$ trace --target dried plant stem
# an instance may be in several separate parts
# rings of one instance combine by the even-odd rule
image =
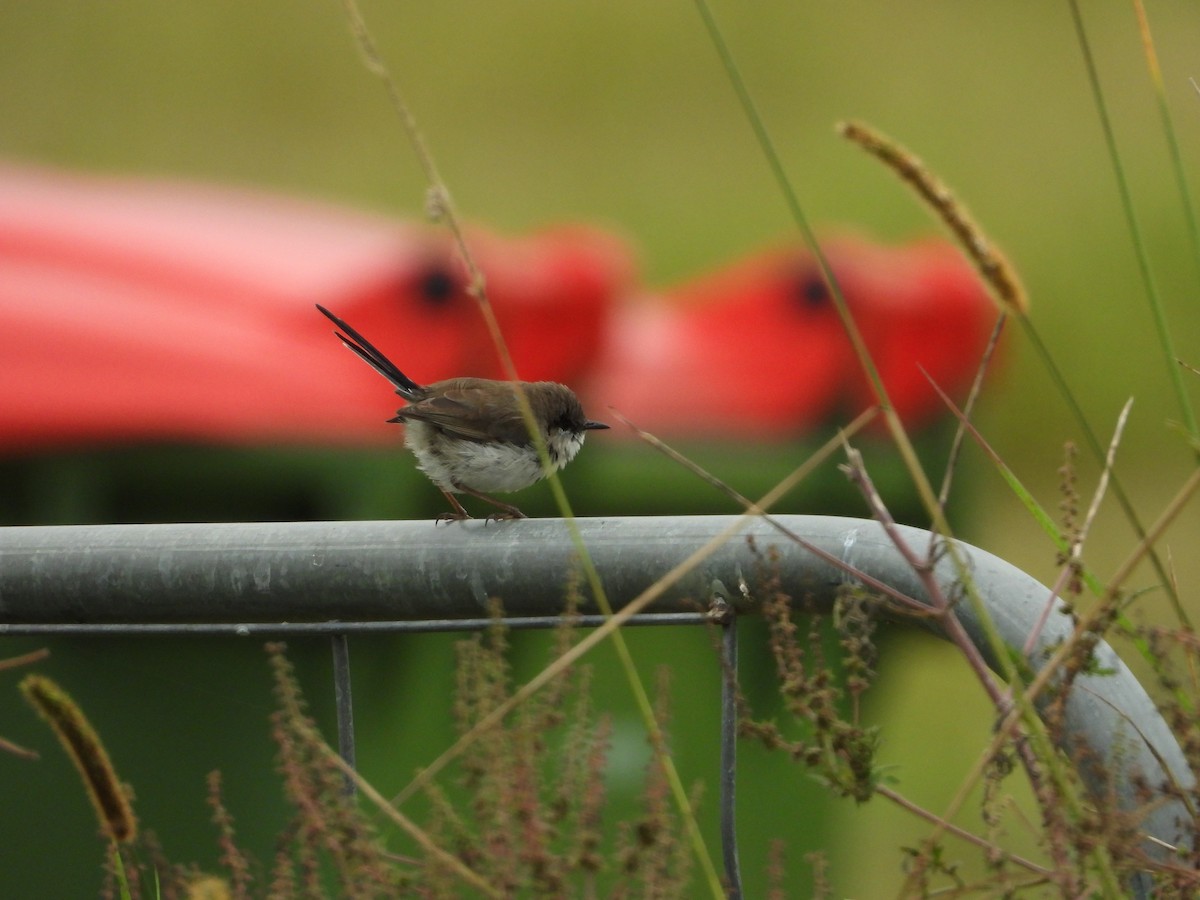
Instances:
[[[48,649],[43,648],[18,656],[0,659],[0,671],[31,664],[41,661],[49,657],[50,653]]]
[[[654,435],[639,428],[619,413],[614,412],[615,416],[634,431],[638,438],[688,470],[741,505],[747,513],[759,515],[770,525],[808,552],[836,567],[861,582],[864,586],[887,596],[912,615],[919,615],[928,611],[926,607],[881,581],[861,571],[810,542],[771,516],[766,509],[748,498]],[[879,412],[878,407],[872,407],[861,414],[851,423],[812,454],[802,466],[792,472],[778,487],[788,490],[803,479],[847,440],[876,418]]]
[[[947,457],[947,464],[938,498],[939,507],[944,510],[948,501],[954,474],[966,434],[966,422],[970,421],[974,409],[982,390],[984,377],[996,352],[1008,317],[1002,312],[998,317],[978,367],[960,416]],[[944,394],[925,372],[927,379],[940,394]]]
[[[1080,560],[1084,543],[1091,529],[1106,491],[1115,462],[1116,454],[1134,401],[1131,396],[1123,407],[1118,417],[1094,495],[1084,519],[1077,539],[1071,550],[1070,558],[1075,561]]]
[[[1026,697],[1031,700],[1040,694],[1063,665],[1081,636],[1097,626],[1099,616],[1104,615],[1109,606],[1117,597],[1123,584],[1140,562],[1144,560],[1151,546],[1158,540],[1200,487],[1200,469],[1196,469],[1176,494],[1134,550],[1118,568],[1103,592],[1097,605],[1086,614],[1080,617],[1071,636],[1046,660],[1033,679],[1026,687]],[[997,739],[1003,736],[1010,724],[1011,714],[997,729]]]
[[[1195,454],[1200,455],[1200,437],[1178,366],[1163,308],[1152,273],[1113,131],[1078,1],[1070,0],[1069,4],[1075,31],[1120,196],[1122,208],[1130,234],[1147,297],[1168,368],[1168,376],[1175,390]],[[1082,410],[1046,347],[1029,321],[1025,320],[1026,331],[1084,433],[1089,448],[1098,461],[1103,456],[1099,443]],[[1166,569],[1157,553],[1151,547],[1149,554],[1160,583],[1172,604],[1173,612],[1184,627],[1192,629],[1190,618]],[[1114,475],[1112,490],[1139,538],[1144,538],[1145,532],[1137,513],[1118,479]],[[1148,37],[1148,30],[1143,30],[1143,38]]]
[[[588,652],[619,629],[623,624],[661,596],[664,591],[718,549],[740,530],[742,520],[738,520],[697,550],[619,611],[615,611],[604,623],[582,639],[484,716],[468,731],[420,772],[391,802],[395,806],[401,805],[429,783],[439,773],[491,730],[509,714],[563,671],[575,663]]]
[[[428,181],[427,209],[450,229],[469,273],[472,293],[476,299],[507,376],[513,383],[522,416],[531,435],[552,493],[568,528],[597,605],[610,618],[613,613],[602,583],[574,521],[573,511],[550,458],[512,359],[487,296],[484,277],[469,248],[449,191],[440,176],[433,158],[397,85],[380,56],[355,0],[342,0],[351,29],[368,69],[383,81],[391,103],[403,126]],[[714,896],[721,896],[720,879],[703,839],[686,791],[665,745],[647,693],[622,635],[615,629],[604,633],[610,635],[656,754],[684,820],[696,855]]]
[[[1121,585],[1144,555],[1149,544],[1157,540],[1200,486],[1200,470],[1197,470],[1177,493],[1143,540],[1114,576],[1096,608],[1080,618],[1071,636],[1061,644],[1043,664],[1024,690],[1024,699],[1030,704],[1043,692],[1062,667],[1082,636],[1096,627],[1098,617],[1116,597]],[[991,741],[943,814],[946,819],[953,818],[964,803],[969,788],[982,777],[987,765],[1011,737],[1021,720],[1020,708],[1011,708],[997,726]],[[1111,872],[1111,864],[1100,869],[1107,879],[1115,883],[1115,876]],[[1096,853],[1098,857],[1103,851],[1097,847]]]
[[[485,277],[469,247],[463,226],[449,190],[439,172],[434,158],[396,81],[383,61],[355,0],[341,0],[351,31],[366,67],[383,83],[393,110],[399,119],[427,181],[426,209],[431,218],[444,224],[450,231],[468,274],[468,291],[475,299],[499,358],[506,377],[514,383],[514,390],[521,413],[539,456],[547,480],[564,519],[573,522],[573,514],[536,422],[496,316],[487,294]],[[572,526],[582,556],[586,557],[586,551]]]
[[[212,811],[212,821],[217,830],[221,863],[230,875],[230,895],[234,898],[248,898],[253,879],[251,873],[251,863],[236,843],[233,819],[223,801],[221,789],[222,776],[219,770],[212,770],[207,777],[208,801]]]
[[[1084,432],[1089,448],[1102,462],[1105,456],[1095,435],[1065,380],[1027,315],[1028,302],[1017,278],[1004,257],[998,253],[942,183],[909,153],[864,125],[851,123],[842,127],[843,133],[888,164],[913,186],[942,218],[976,263],[996,296],[1019,313],[1020,321]],[[1151,546],[1149,551],[1152,562],[1181,622],[1190,628],[1189,619],[1158,555]],[[1145,533],[1136,511],[1110,467],[1109,471],[1114,493],[1139,537],[1144,539]],[[1077,19],[1081,40],[1087,55],[1086,39],[1082,32],[1082,22]],[[1174,377],[1180,379],[1177,366],[1172,366]],[[960,422],[966,424],[966,417],[960,414]],[[1155,301],[1151,280],[1148,285]],[[939,524],[937,530],[949,534]]]
[[[1070,554],[1071,542],[1061,533],[1053,519],[1041,506],[1016,475],[978,430],[964,416],[949,397],[935,383],[933,387],[949,410],[958,417],[962,425],[995,466],[1000,475],[1037,523],[1051,539],[1059,553],[1066,557]],[[1133,643],[1145,660],[1153,666],[1159,663],[1154,653],[1145,640],[1137,637],[1135,629],[1127,622],[1122,621],[1127,631],[1133,638]],[[1097,597],[1103,596],[1106,589],[1094,572],[1083,565],[1078,571],[1089,591]],[[1178,689],[1174,696],[1181,704],[1190,705],[1190,700]],[[1172,578],[1169,585],[1170,597],[1177,602],[1178,594]],[[1109,480],[1115,494],[1117,491],[1117,482],[1114,474]],[[1151,549],[1147,551],[1156,565],[1162,565]],[[1145,531],[1139,524],[1136,529],[1143,541],[1146,535]],[[1194,668],[1195,660],[1188,657],[1188,666]],[[1158,568],[1159,572],[1166,573],[1165,568]]]
[[[967,210],[943,182],[931,173],[917,157],[870,126],[856,122],[845,122],[838,126],[839,133],[879,159],[912,187],[947,227],[980,274],[1003,313],[1026,317],[1029,310],[1029,301],[1013,267],[973,220]]]
[[[873,512],[892,536],[901,553],[905,554],[910,564],[919,572],[931,597],[941,597],[941,603],[936,614],[943,619],[952,640],[974,659],[973,667],[999,710],[1016,712],[1011,696],[1000,692],[973,643],[962,629],[935,581],[927,563],[916,556],[895,532],[894,523],[870,481],[868,476],[866,480],[867,489],[873,497]],[[761,512],[760,508],[734,490],[699,467],[652,435],[635,428],[640,438],[687,467],[714,486],[744,505],[748,510]],[[1036,784],[1040,781],[1038,757],[1027,749],[1023,759],[1032,782]],[[944,820],[927,813],[930,821],[942,824],[955,833],[961,832]],[[1064,866],[1068,862],[1064,849],[1058,856],[1057,862]],[[1029,864],[1036,872],[1045,873],[1049,871]],[[848,568],[838,560],[830,560],[833,564]],[[1045,752],[1053,754],[1053,748],[1045,745]],[[982,841],[972,835],[966,839],[976,842]],[[894,594],[894,590],[884,586],[885,593]],[[997,741],[994,752],[998,751],[1002,743]],[[856,420],[855,427],[861,427],[864,422]],[[852,576],[862,578],[861,574],[851,571]],[[952,634],[957,624],[958,628],[957,638]],[[803,546],[803,539],[793,535]],[[909,598],[902,598],[908,603],[913,603]],[[1034,719],[1041,725],[1034,712]],[[820,548],[806,548],[812,551]],[[983,765],[978,773],[982,775]],[[959,835],[966,837],[966,832]]]
[[[398,85],[383,60],[355,0],[342,0],[351,31],[367,69],[382,82],[393,110],[399,119],[427,182],[426,211],[431,218],[444,224],[450,231],[468,274],[468,292],[476,301],[507,378],[514,383],[518,405],[541,458],[542,464],[565,518],[571,518],[571,513],[535,421],[533,413],[520,383],[519,376],[487,294],[485,277],[469,247],[463,226],[449,190],[441,176],[434,158]]]
[[[1028,300],[1008,261],[997,251],[941,182],[914,157],[886,138],[864,125],[851,123],[841,127],[843,134],[878,157],[910,183],[944,221],[976,264],[1003,308],[1016,313],[1082,428],[1092,453],[1103,461],[1105,456],[1091,427],[1028,316]],[[1147,546],[1151,560],[1181,622],[1190,628],[1189,619],[1159,557],[1151,544]],[[1114,493],[1138,535],[1145,542],[1145,533],[1137,514],[1110,466],[1106,466]],[[1090,70],[1092,65],[1076,2],[1072,0],[1078,30]],[[1160,311],[1153,283],[1143,259],[1143,271],[1153,306]],[[1120,170],[1101,98],[1097,98],[1120,179]],[[1172,365],[1173,378],[1181,385],[1181,377],[1177,366]],[[1136,222],[1131,219],[1131,225],[1137,238]],[[966,424],[966,417],[960,415],[960,422]],[[937,530],[950,533],[939,524]],[[1163,345],[1169,352],[1170,346],[1167,340]],[[1196,430],[1192,424],[1193,442]],[[991,624],[985,619],[985,628]]]
[[[996,686],[990,670],[976,646],[963,628],[933,573],[932,557],[919,557],[897,531],[896,524],[865,468],[860,452],[846,444],[845,450],[850,462],[843,468],[850,478],[859,488],[872,512],[872,517],[878,521],[896,549],[917,575],[926,591],[932,607],[942,624],[947,636],[965,656],[972,670],[998,708],[1005,709],[1002,694]]]
[[[846,471],[860,488],[877,519],[922,582],[933,606],[941,615],[942,628],[950,640],[961,652],[1000,715],[1010,720],[1017,752],[1047,820],[1057,819],[1061,813],[1054,806],[1061,803],[1069,814],[1078,819],[1083,813],[1079,797],[1063,767],[1027,692],[1017,692],[1018,676],[1002,645],[996,656],[1010,670],[1008,691],[1002,691],[992,676],[977,647],[966,632],[933,574],[931,561],[917,556],[898,533],[894,521],[875,488],[856,449],[846,447],[850,462]],[[1065,880],[1070,876],[1068,850],[1057,831],[1051,827],[1046,833],[1057,876]],[[1118,884],[1109,859],[1101,847],[1093,852],[1094,861],[1106,880]],[[941,824],[925,844],[931,847],[942,828]],[[1053,795],[1046,790],[1046,776],[1054,786]],[[1017,733],[1017,722],[1024,726],[1024,731]],[[943,817],[947,823],[953,814]]]
[[[35,751],[24,747],[4,738],[0,738],[0,751],[5,752],[17,757],[29,760],[36,760],[40,758],[39,754]]]
[[[817,261],[856,357],[874,390],[889,433],[905,466],[911,477],[923,507],[929,516],[934,530],[948,537],[952,536],[952,531],[913,444],[891,402],[874,363],[849,310],[844,295],[811,227],[743,77],[706,0],[695,0],[695,4],[747,118],[806,246]],[[951,542],[949,554],[960,576],[967,582],[968,576],[965,559]],[[981,622],[990,637],[995,633],[985,611],[981,611]]]
[[[1105,453],[1094,430],[1041,337],[1033,326],[1031,319],[1022,319],[1021,323],[1027,336],[1037,352],[1081,430],[1088,448],[1096,460],[1103,462]],[[1190,618],[1166,567],[1152,545],[1147,552],[1162,587],[1172,605],[1172,611],[1183,626],[1192,630]],[[1121,506],[1127,520],[1140,540],[1144,542],[1147,533],[1139,515],[1117,474],[1113,472],[1110,477],[1112,494]]]
[[[0,671],[31,664],[43,660],[49,656],[49,650],[43,648],[18,656],[0,659]],[[5,752],[23,759],[34,760],[41,758],[37,752],[19,745],[7,739],[0,737],[0,752]]]
[[[672,585],[690,572],[741,530],[748,520],[758,517],[758,513],[747,511],[665,574],[620,610],[566,651],[551,664],[501,703],[419,773],[391,802],[399,806],[413,796],[449,764],[506,716],[518,705],[582,657],[616,629],[656,600]],[[811,472],[815,465],[813,460],[809,460],[777,484],[752,506],[761,509],[768,509],[795,486],[802,476]]]
[[[1050,614],[1075,571],[1080,570],[1083,547],[1106,491],[1116,454],[1133,401],[1130,397],[1120,413],[1098,483],[1084,520],[1075,539],[1071,542],[1062,570],[1051,589],[1050,594],[1039,618],[1030,632],[1023,647],[1023,652],[1027,655],[1031,652]]]
[[[939,826],[946,832],[983,849],[1000,854],[1004,859],[1042,876],[1051,876],[1051,871],[1017,854],[1009,853],[986,839],[954,824],[913,802],[899,793],[883,785],[878,785],[875,789],[876,793],[915,815]]]
[[[407,834],[428,854],[457,874],[457,876],[489,897],[502,898],[504,894],[485,881],[457,857],[436,845],[425,832],[384,797],[360,774],[343,759],[317,735],[313,735],[314,742],[329,763],[335,766],[349,779],[353,781],[357,790],[373,804],[389,819]]]
[[[1113,574],[1103,600],[1111,600],[1134,570],[1152,551],[1153,547],[1190,500],[1200,486],[1200,469],[1196,469],[1189,477],[1134,549]]]

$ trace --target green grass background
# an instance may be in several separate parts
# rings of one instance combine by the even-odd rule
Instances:
[[[715,11],[810,218],[899,241],[937,228],[887,172],[833,134],[835,120],[861,117],[903,142],[950,184],[1017,264],[1033,301],[1033,318],[1101,435],[1107,433],[1128,396],[1137,398],[1121,454],[1120,471],[1146,520],[1152,520],[1196,462],[1169,422],[1180,415],[1168,386],[1066,4],[970,0],[885,4],[854,1],[835,4],[718,3]],[[515,232],[558,220],[586,220],[614,227],[636,243],[647,282],[668,285],[792,232],[786,209],[690,3],[482,3],[363,4],[368,24],[408,99],[460,209],[471,218]],[[380,86],[362,66],[337,3],[276,0],[173,4],[115,1],[0,5],[0,157],[88,170],[190,177],[310,195],[393,214],[417,215],[425,184]],[[1200,365],[1198,283],[1130,4],[1084,3],[1084,13],[1146,240],[1181,357]],[[912,797],[938,810],[985,739],[991,721],[979,691],[950,653],[929,640],[911,639],[885,658],[871,709],[884,728],[883,756]],[[1048,507],[1054,508],[1062,444],[1079,436],[1039,364],[1014,329],[1008,367],[985,401],[980,424],[991,442]],[[102,731],[122,732],[150,771],[166,752],[223,763],[214,730],[260,736],[257,757],[265,768],[266,679],[232,700],[221,720],[158,733],[171,708],[218,689],[220,671],[178,672],[175,698],[138,697],[135,668]],[[834,889],[845,896],[886,896],[898,884],[899,844],[918,841],[924,827],[878,803],[830,812]],[[955,516],[969,538],[1047,581],[1054,575],[1054,552],[975,452],[963,467],[974,485]],[[1151,4],[1149,12],[1189,176],[1199,181],[1200,98],[1187,79],[1200,73],[1200,8],[1181,0]],[[72,867],[96,871],[82,797],[69,813],[7,808],[0,834],[35,833],[43,846],[42,875],[65,878]],[[1189,508],[1167,537],[1183,595],[1194,616],[1200,518]],[[1087,558],[1102,576],[1114,570],[1134,542],[1114,505],[1105,503]],[[44,749],[43,769],[60,764],[39,725],[17,705],[2,733]],[[810,814],[769,802],[742,799],[758,844],[778,821]],[[108,643],[69,647],[80,669],[120,670],[123,653]],[[135,776],[150,808],[183,807],[202,820],[202,783],[164,799]],[[399,659],[385,672],[358,673],[386,703],[391,685],[421,675]],[[232,805],[266,802],[274,783],[230,787]],[[315,694],[325,689],[323,647],[302,649]],[[23,779],[30,764],[0,756],[0,780]],[[1143,599],[1147,617],[1169,620],[1160,595]],[[364,724],[367,740],[400,741],[377,722]],[[172,856],[202,858],[210,851],[172,844]],[[1097,467],[1082,462],[1081,490],[1091,490]],[[65,764],[56,770],[62,792],[75,789]],[[748,849],[747,870],[760,865],[760,849]],[[776,777],[802,779],[784,766]]]

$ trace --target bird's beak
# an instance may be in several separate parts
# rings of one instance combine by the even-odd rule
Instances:
[[[588,430],[603,430],[608,429],[611,427],[605,423],[590,421],[584,423],[583,429]]]

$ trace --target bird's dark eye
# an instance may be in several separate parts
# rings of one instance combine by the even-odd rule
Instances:
[[[830,296],[827,285],[818,271],[802,275],[796,286],[796,298],[805,308],[813,308],[821,306],[828,302]]]
[[[584,419],[581,413],[576,413],[566,412],[551,421],[550,426],[550,430],[557,430],[563,432],[579,432],[583,430],[583,425]]]
[[[430,268],[419,277],[416,285],[418,295],[429,304],[435,306],[440,306],[448,302],[455,292],[457,286],[456,281],[451,272],[439,266],[435,266]]]

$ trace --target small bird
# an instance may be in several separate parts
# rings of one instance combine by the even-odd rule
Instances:
[[[465,493],[492,504],[502,510],[488,518],[513,519],[526,517],[518,508],[483,493],[518,491],[542,479],[546,473],[519,407],[513,382],[470,377],[453,378],[423,386],[411,380],[354,328],[319,304],[316,308],[341,330],[335,333],[345,346],[385,377],[408,403],[389,421],[406,425],[405,443],[417,459],[418,466],[444,494],[455,511],[439,515],[439,521],[472,519],[454,494]],[[520,382],[554,469],[559,470],[577,455],[589,430],[608,429],[607,424],[588,420],[574,391],[554,381]]]

